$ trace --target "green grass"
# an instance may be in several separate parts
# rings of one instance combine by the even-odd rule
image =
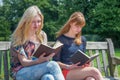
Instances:
[[[120,57],[120,49],[118,48],[116,48],[115,51],[115,55],[119,57]]]
[[[115,50],[115,56],[120,57],[120,49],[118,48],[116,49]],[[119,78],[120,76],[120,65],[116,67],[118,68],[118,70]]]

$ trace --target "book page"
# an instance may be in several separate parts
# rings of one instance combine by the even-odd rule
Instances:
[[[53,47],[46,44],[40,44],[45,46],[51,48]]]
[[[53,47],[55,49],[63,45],[60,41],[56,41]]]
[[[97,53],[95,54],[90,57],[90,61],[91,61],[100,55],[98,54],[100,53]]]

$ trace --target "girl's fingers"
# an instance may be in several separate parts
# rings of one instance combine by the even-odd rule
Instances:
[[[55,54],[56,53],[53,53],[48,56],[48,57],[52,58]]]
[[[45,56],[47,54],[45,53],[44,53],[40,56]]]
[[[79,62],[75,64],[77,66],[81,63]]]

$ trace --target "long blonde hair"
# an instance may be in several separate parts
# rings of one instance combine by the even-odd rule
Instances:
[[[42,14],[40,10],[37,6],[32,6],[27,9],[26,10],[23,15],[19,23],[18,24],[18,25],[14,32],[13,31],[12,38],[13,46],[22,45],[26,42],[28,38],[29,28],[32,23],[33,18],[37,15],[39,15],[41,19],[41,24],[37,32],[36,31],[36,35],[41,43],[43,41],[43,37],[40,33],[43,27],[43,19],[44,19]]]
[[[74,12],[70,17],[68,21],[66,23],[57,33],[57,37],[61,36],[63,34],[67,33],[69,30],[71,26],[70,27],[70,23],[72,23],[76,22],[76,25],[80,25],[80,27],[84,27],[85,25],[85,20],[84,15],[80,12]],[[76,35],[74,42],[78,45],[80,45],[82,43],[81,38],[81,32],[77,34]]]

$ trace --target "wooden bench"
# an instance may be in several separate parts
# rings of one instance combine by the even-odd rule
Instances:
[[[93,61],[92,64],[92,65],[96,67],[100,70],[102,74],[105,78],[105,80],[120,80],[120,78],[117,77],[120,76],[120,73],[118,76],[118,73],[117,66],[120,65],[120,58],[116,57],[115,55],[114,48],[112,40],[108,38],[109,39],[105,39],[107,40],[103,42],[89,42],[88,40],[86,48],[87,50],[87,54],[91,55],[96,53],[100,53],[100,56],[96,58],[97,59]],[[9,54],[10,42],[2,41],[0,41],[0,75],[1,75],[1,70],[2,70],[1,68],[5,67],[4,68],[4,80],[10,80],[9,73],[9,69],[10,63]],[[48,42],[48,46],[49,45],[53,44],[53,42]],[[3,65],[5,66],[1,67]]]

